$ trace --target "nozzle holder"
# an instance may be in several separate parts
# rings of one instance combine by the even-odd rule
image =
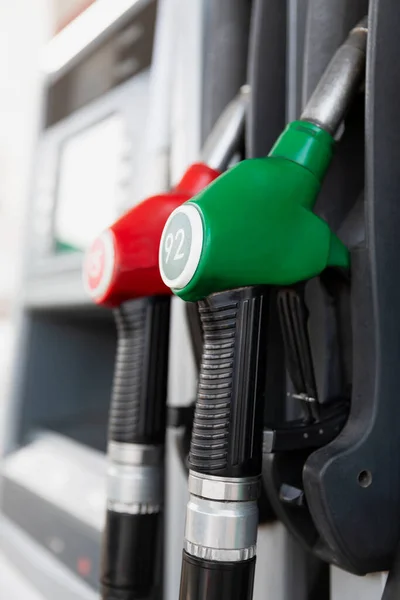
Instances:
[[[288,527],[302,545],[324,560],[358,575],[391,569],[400,537],[399,507],[400,503],[400,415],[398,399],[399,325],[400,288],[398,278],[400,245],[398,232],[400,227],[398,166],[400,159],[400,136],[393,123],[397,122],[400,99],[400,85],[388,66],[398,61],[398,24],[400,16],[400,4],[381,0],[374,0],[370,5],[370,40],[368,45],[365,135],[366,149],[366,190],[356,222],[350,212],[344,218],[354,234],[354,246],[351,250],[352,384],[349,415],[340,434],[322,448],[264,455],[264,481],[268,486],[269,497],[278,516]],[[344,149],[341,158],[346,167],[336,171],[337,177],[347,177],[354,168],[354,144]],[[352,131],[360,141],[364,135],[364,127]],[[356,200],[349,194],[346,209]],[[283,483],[293,487],[280,490]],[[357,227],[365,237],[360,239]]]
[[[334,135],[346,114],[355,95],[359,92],[365,77],[366,51],[368,30],[366,16],[350,33],[346,41],[342,44],[334,55],[306,106],[301,116],[301,120],[314,123]]]

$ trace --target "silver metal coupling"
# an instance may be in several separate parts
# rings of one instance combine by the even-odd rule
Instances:
[[[253,557],[256,552],[257,531],[258,525],[258,511],[257,500],[260,488],[260,481],[259,477],[251,478],[226,478],[205,475],[189,471],[189,490],[190,496],[187,508],[184,548],[188,554],[207,560],[233,562],[247,560]]]
[[[108,446],[107,493],[107,508],[115,512],[131,514],[148,514],[161,512],[163,497],[163,466],[164,446],[158,446],[111,442]]]
[[[331,60],[301,115],[300,119],[314,123],[334,135],[342,122],[355,96],[359,91],[365,78],[366,56],[368,28],[368,21],[366,16],[357,26],[352,29],[346,40],[338,49]]]

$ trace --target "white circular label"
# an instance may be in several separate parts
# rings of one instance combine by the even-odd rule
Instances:
[[[159,253],[159,265],[161,276],[165,284],[172,289],[182,289],[190,282],[196,271],[200,258],[203,245],[203,239],[204,235],[202,219],[196,205],[186,204],[173,211],[167,221],[164,228],[161,239]]]
[[[95,300],[100,299],[106,292],[112,280],[114,271],[115,253],[113,236],[110,230],[106,230],[95,240],[87,252],[84,260],[83,271],[83,281],[86,292]]]

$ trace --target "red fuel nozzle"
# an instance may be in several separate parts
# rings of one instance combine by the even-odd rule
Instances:
[[[161,280],[158,264],[159,244],[164,225],[173,210],[196,194],[221,173],[199,162],[191,166],[178,184],[171,192],[153,196],[136,205],[107,229],[94,241],[85,258],[83,269],[84,284],[89,294],[97,304],[113,307],[118,336],[115,370],[108,429],[108,486],[106,523],[102,547],[101,596],[103,600],[152,597],[159,586],[157,565],[160,561],[158,543],[161,522],[160,513],[163,497],[162,489],[163,471],[163,448],[165,431],[169,333],[170,291]],[[142,448],[146,448],[147,455],[143,455]]]

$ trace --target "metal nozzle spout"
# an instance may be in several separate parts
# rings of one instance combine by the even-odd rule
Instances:
[[[333,135],[341,123],[354,97],[358,92],[365,77],[366,51],[368,30],[367,17],[364,17],[351,31],[347,39],[339,48],[334,55],[306,106],[300,118],[303,120],[315,123]]]
[[[229,103],[216,123],[206,141],[201,155],[202,161],[212,168],[221,171],[226,169],[233,155],[237,148],[243,134],[247,105],[248,105],[250,89],[248,85],[243,85],[236,97]]]

